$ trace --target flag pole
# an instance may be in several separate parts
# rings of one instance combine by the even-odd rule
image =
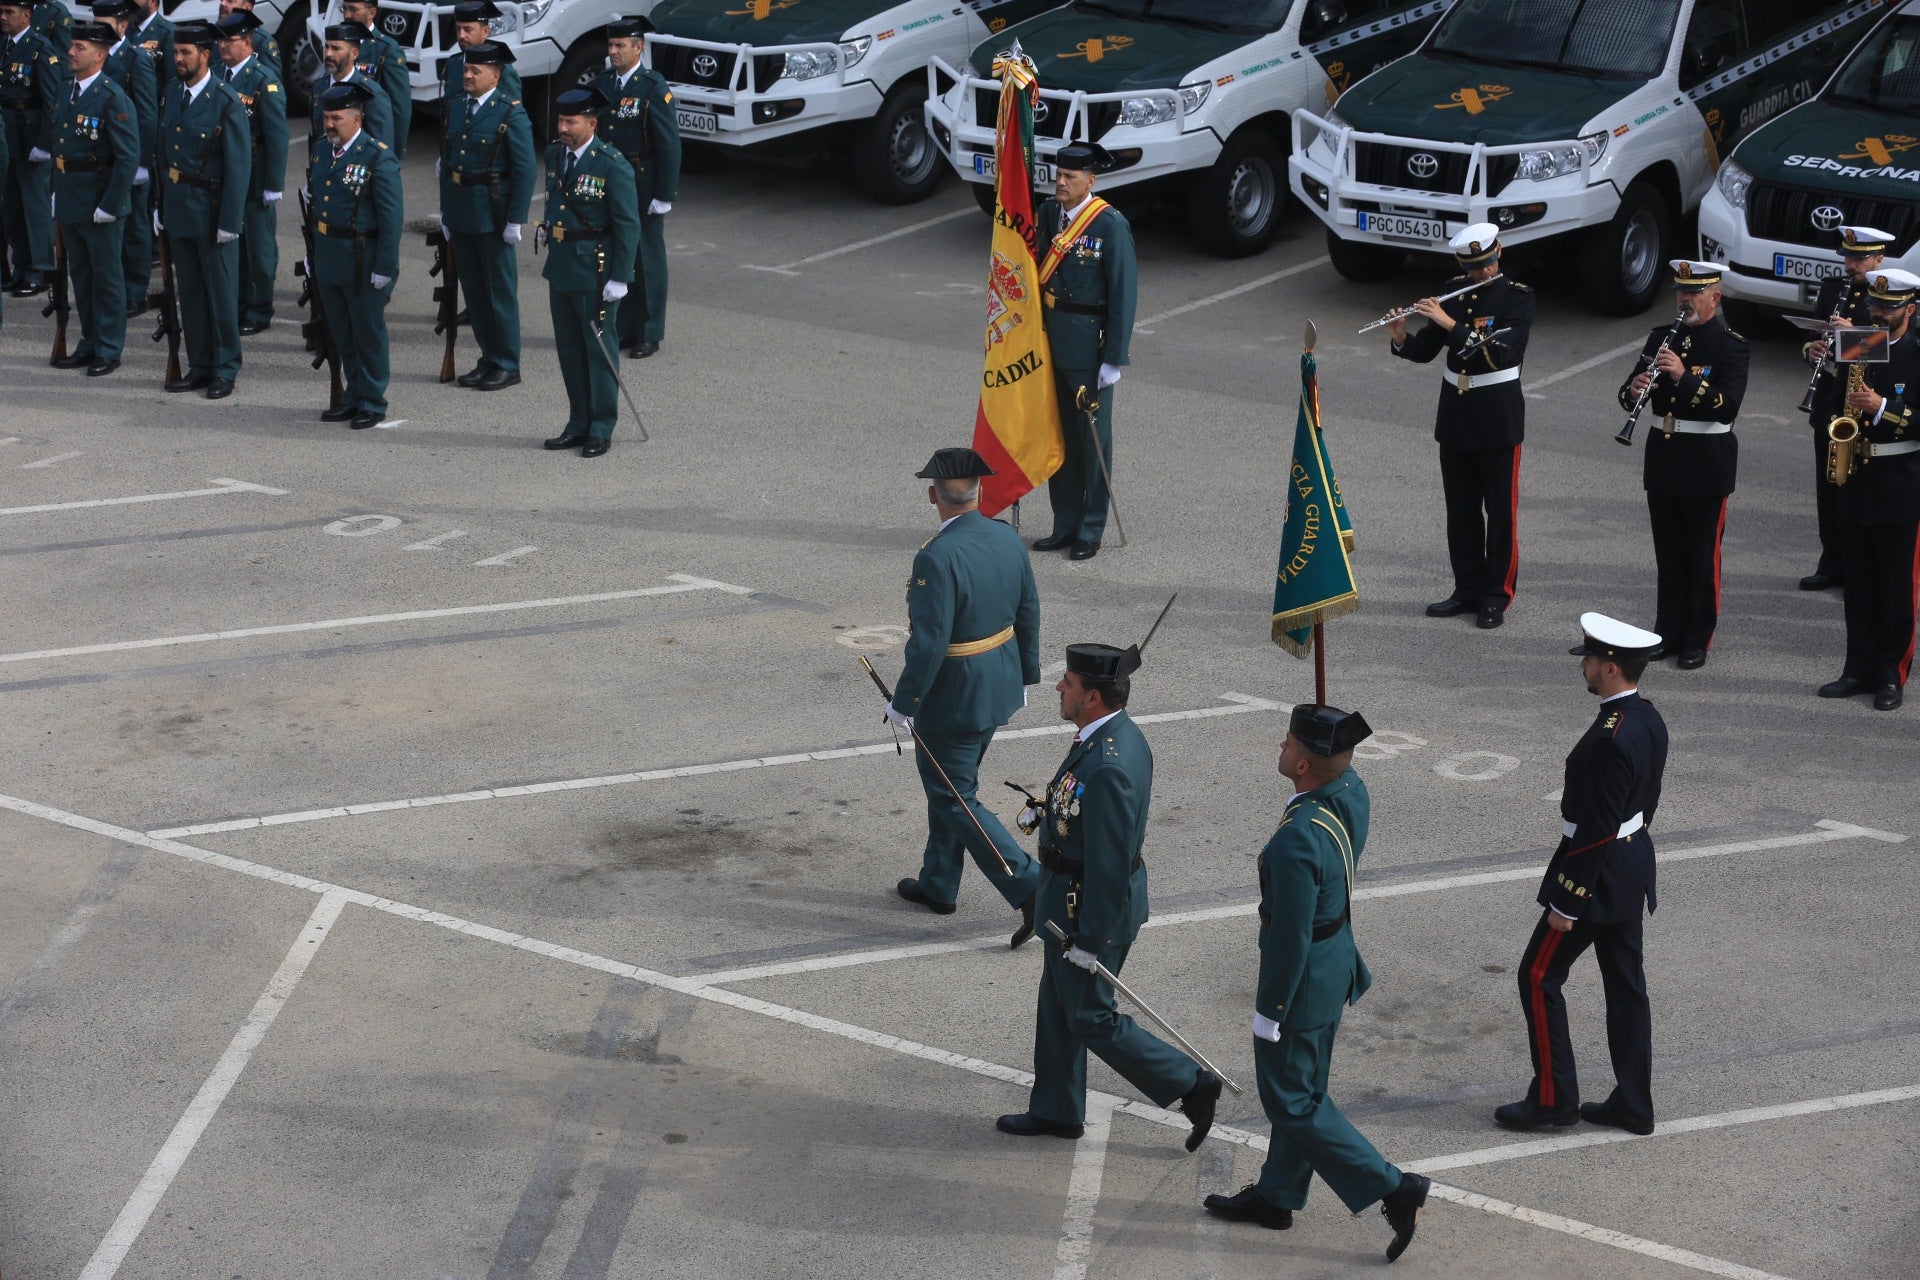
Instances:
[[[1325,625],[1323,621],[1313,624],[1313,641],[1315,668],[1315,706],[1327,706],[1326,681]],[[1310,355],[1314,352],[1317,340],[1317,328],[1310,318],[1306,323],[1304,339],[1304,353]],[[1309,392],[1310,402],[1313,406],[1313,427],[1316,431],[1321,429],[1317,398],[1317,377],[1316,384]]]

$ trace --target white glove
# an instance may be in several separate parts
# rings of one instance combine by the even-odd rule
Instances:
[[[216,245],[226,245],[238,239],[238,234],[224,230],[217,230],[215,238]]]
[[[648,213],[652,215],[664,215],[672,211],[672,203],[656,199],[649,202]]]
[[[508,223],[503,230],[502,235],[504,243],[516,245],[522,242],[522,224]]]
[[[262,191],[262,198],[263,204],[267,206],[272,206],[281,202],[284,194],[280,191]]]
[[[373,272],[370,276],[370,281],[375,289],[383,289],[392,283],[392,277]]]
[[[1281,1039],[1282,1029],[1280,1024],[1268,1018],[1256,1011],[1252,1020],[1252,1032],[1258,1038],[1277,1043]]]
[[[440,220],[438,226],[443,239],[450,241],[451,237],[451,232],[444,220]]]
[[[157,207],[153,214],[152,220],[154,233],[158,235],[164,230],[161,215]]]
[[[1096,955],[1075,946],[1067,948],[1063,955],[1066,961],[1090,973],[1097,972],[1098,961]]]
[[[143,166],[137,167],[133,185],[146,185],[150,180],[151,176],[149,170]]]
[[[115,221],[115,216],[96,206],[92,214],[92,222],[100,225],[109,224]]]
[[[897,727],[912,729],[912,718],[899,712],[890,704],[885,709],[884,715],[885,721]]]
[[[1101,390],[1118,383],[1122,377],[1122,373],[1119,367],[1103,362],[1098,372],[1097,385]]]
[[[604,301],[617,301],[625,297],[628,291],[628,285],[618,281],[608,280],[603,288],[602,297]]]
[[[1030,834],[1039,829],[1044,820],[1046,810],[1040,805],[1030,801],[1022,809],[1016,819],[1016,825],[1024,834]]]
[[[28,158],[31,162],[40,163],[49,162],[52,158],[49,152],[39,147],[35,147],[29,150]]]

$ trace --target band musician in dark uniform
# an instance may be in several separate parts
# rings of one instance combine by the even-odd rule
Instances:
[[[1828,360],[1831,354],[1829,341],[1823,335],[1804,345],[1801,352],[1808,365],[1820,369],[1813,384],[1809,416],[1814,435],[1816,507],[1821,552],[1814,572],[1798,580],[1800,590],[1821,590],[1841,586],[1845,577],[1835,505],[1837,487],[1827,478],[1828,424],[1844,411],[1845,371]],[[1867,297],[1869,279],[1880,267],[1892,236],[1875,228],[1863,226],[1839,227],[1844,273],[1822,281],[1812,314],[1835,325],[1866,326],[1870,324]]]

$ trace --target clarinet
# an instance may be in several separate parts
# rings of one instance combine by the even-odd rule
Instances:
[[[1638,420],[1650,398],[1659,376],[1656,368],[1659,356],[1670,348],[1672,342],[1679,334],[1689,316],[1689,309],[1682,306],[1677,313],[1675,323],[1659,344],[1647,366],[1651,376],[1647,385],[1636,401],[1624,426],[1615,438],[1620,445],[1631,445]]]

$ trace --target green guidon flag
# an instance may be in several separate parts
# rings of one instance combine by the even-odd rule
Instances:
[[[1312,654],[1314,625],[1358,610],[1359,600],[1350,555],[1354,545],[1353,529],[1322,438],[1315,359],[1310,349],[1301,356],[1302,389],[1289,477],[1287,511],[1276,578],[1271,632],[1274,642],[1298,658]]]

